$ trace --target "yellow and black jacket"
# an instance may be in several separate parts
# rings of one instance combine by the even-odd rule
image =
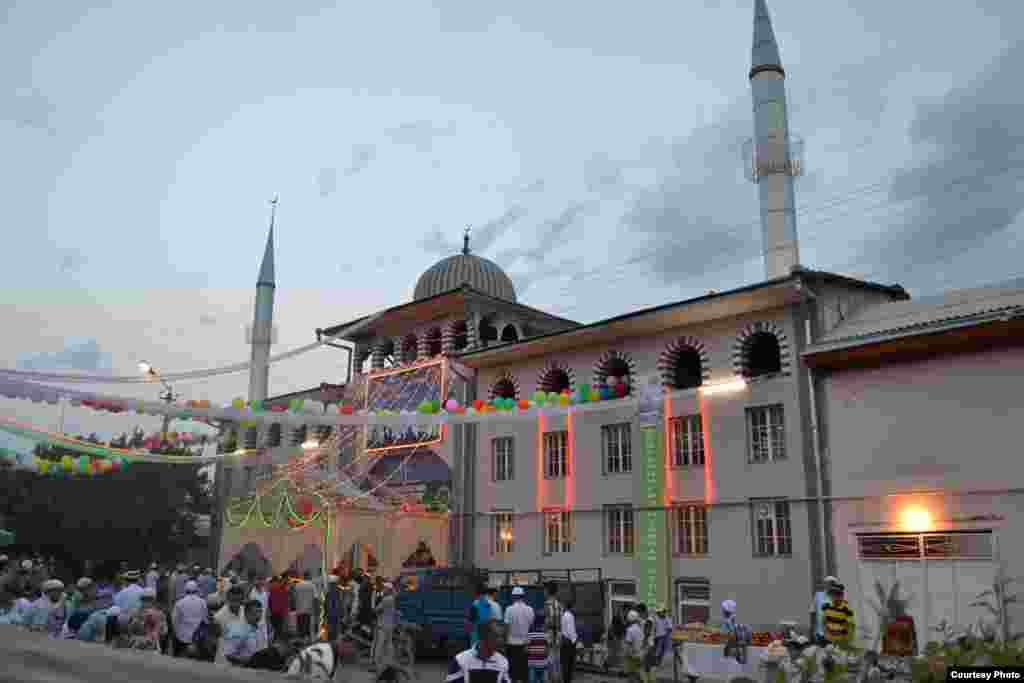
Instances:
[[[825,605],[823,611],[826,639],[832,643],[850,643],[853,639],[855,628],[854,614],[845,599],[837,599]]]

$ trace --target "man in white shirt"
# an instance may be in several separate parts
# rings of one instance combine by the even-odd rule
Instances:
[[[525,594],[522,587],[517,586],[512,590],[513,604],[505,611],[504,620],[507,625],[506,646],[507,655],[509,662],[509,674],[513,683],[524,683],[528,680],[529,674],[526,649],[529,633],[535,618],[535,612],[525,601]]]
[[[255,599],[259,601],[262,606],[260,623],[258,627],[259,633],[259,650],[269,647],[270,642],[268,616],[269,612],[269,592],[266,587],[266,577],[257,575],[254,579],[253,587],[249,595],[250,599]]]
[[[649,679],[648,674],[644,666],[645,649],[644,644],[644,634],[640,615],[636,610],[630,610],[627,616],[628,626],[625,637],[625,672],[631,679],[637,677],[642,683],[646,683]]]
[[[160,575],[158,570],[158,566],[156,563],[152,563],[145,577],[145,587],[148,589],[157,590]]]
[[[222,664],[228,663],[224,654],[224,640],[229,628],[233,624],[245,622],[245,614],[244,605],[245,599],[244,590],[239,586],[233,586],[227,591],[226,604],[218,610],[214,616],[214,620],[220,625],[221,634],[214,662]]]
[[[451,662],[445,683],[509,683],[508,662],[502,654],[497,652],[498,634],[496,622],[489,620],[479,626],[479,640],[475,646],[456,655]]]
[[[229,663],[239,666],[246,666],[255,654],[261,650],[259,633],[260,625],[263,621],[263,607],[259,600],[251,599],[245,604],[244,613],[245,617],[244,621],[235,621],[229,624],[223,636],[223,655]]]
[[[143,590],[141,573],[138,571],[130,571],[123,574],[126,584],[114,597],[113,601],[121,610],[123,614],[127,614],[132,617],[141,609],[142,603],[142,594]]]
[[[179,657],[183,656],[192,644],[196,630],[207,618],[207,602],[198,596],[198,585],[193,581],[188,581],[185,585],[185,596],[178,601],[175,605],[172,617],[174,636],[174,656]]]
[[[316,593],[316,586],[311,580],[311,572],[306,571],[301,581],[294,585],[293,589],[294,593],[297,628],[299,637],[305,640],[313,637],[313,629],[312,624]]]
[[[561,640],[560,655],[563,679],[563,683],[572,683],[575,667],[578,638],[574,613],[574,601],[568,600],[565,605],[561,620]]]

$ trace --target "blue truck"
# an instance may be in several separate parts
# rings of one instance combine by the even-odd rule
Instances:
[[[498,602],[505,609],[512,603],[512,587],[524,587],[526,602],[542,615],[546,598],[546,585],[553,581],[558,587],[558,597],[563,602],[574,600],[578,631],[585,644],[596,642],[603,636],[605,595],[601,569],[542,570],[493,570],[470,568],[432,568],[406,571],[401,574],[397,603],[402,623],[418,625],[417,651],[438,651],[452,653],[469,647],[469,613],[475,589],[479,584],[498,589]]]

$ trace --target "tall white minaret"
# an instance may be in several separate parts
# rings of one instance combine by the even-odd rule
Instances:
[[[758,184],[763,244],[762,245],[766,279],[772,279],[789,275],[794,267],[800,265],[795,215],[794,178],[799,172],[799,163],[794,163],[789,133],[785,89],[785,76],[765,0],[755,0],[753,33],[752,64],[749,76],[751,84],[755,130],[753,145],[753,179]]]
[[[250,342],[251,346],[251,357],[249,391],[249,400],[265,400],[268,395],[269,357],[273,334],[273,309],[275,289],[274,252],[274,225],[278,200],[276,196],[271,201],[271,212],[269,232],[262,261],[257,279],[254,316]]]

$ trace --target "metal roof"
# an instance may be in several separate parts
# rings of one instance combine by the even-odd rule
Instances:
[[[416,284],[414,294],[414,300],[422,300],[453,289],[465,284],[492,297],[516,303],[516,293],[511,279],[497,264],[490,260],[471,253],[462,253],[444,258],[422,274]]]
[[[929,333],[941,329],[985,322],[994,317],[1010,316],[1015,317],[1024,313],[1024,279],[975,288],[952,291],[914,301],[901,301],[881,304],[867,308],[843,322],[802,354],[809,355],[825,351],[876,342],[895,337]]]

